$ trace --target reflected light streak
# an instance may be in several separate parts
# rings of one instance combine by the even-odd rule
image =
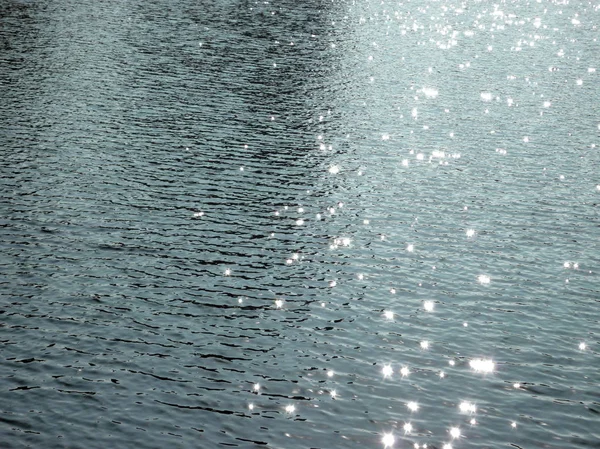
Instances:
[[[411,401],[406,404],[408,409],[412,412],[416,412],[419,408],[419,406],[417,402]]]
[[[495,363],[490,359],[474,359],[469,362],[471,368],[477,372],[489,373],[494,371],[495,367]]]
[[[489,284],[491,280],[489,276],[485,275],[481,275],[477,277],[478,281],[478,282],[485,285],[485,284]]]
[[[462,413],[468,413],[472,414],[476,412],[476,408],[475,404],[472,403],[467,401],[463,401],[459,404],[459,408]]]
[[[391,433],[387,433],[383,435],[382,440],[381,440],[384,446],[384,449],[387,448],[391,447],[393,446],[395,442],[395,438],[393,434]]]
[[[386,365],[382,368],[382,373],[384,377],[385,378],[389,377],[393,374],[393,370],[390,364]]]

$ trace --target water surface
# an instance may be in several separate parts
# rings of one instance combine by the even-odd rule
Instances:
[[[519,1],[495,5],[474,1],[274,1],[6,1],[0,3],[0,226],[0,344],[0,443],[3,448],[47,447],[316,448],[452,447],[587,448],[600,442],[598,350],[600,156],[599,9],[593,2]]]

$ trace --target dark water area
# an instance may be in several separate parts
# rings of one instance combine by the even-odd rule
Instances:
[[[332,1],[0,0],[0,448],[413,448],[600,448],[600,85],[600,6],[584,1],[459,2],[338,0]]]

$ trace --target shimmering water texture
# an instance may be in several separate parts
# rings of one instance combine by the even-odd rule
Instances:
[[[599,302],[600,108],[600,7],[596,1],[521,0],[511,2],[346,0],[323,1],[143,0],[0,0],[0,224],[2,231],[0,265],[0,448],[390,448],[600,448]]]

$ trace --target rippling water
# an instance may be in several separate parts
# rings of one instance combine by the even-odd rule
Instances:
[[[173,1],[5,0],[0,3],[0,225],[2,229],[0,267],[0,445],[4,448],[211,447],[330,448],[600,447],[599,322],[600,86],[600,9],[595,2],[547,0],[491,3],[475,1]]]

